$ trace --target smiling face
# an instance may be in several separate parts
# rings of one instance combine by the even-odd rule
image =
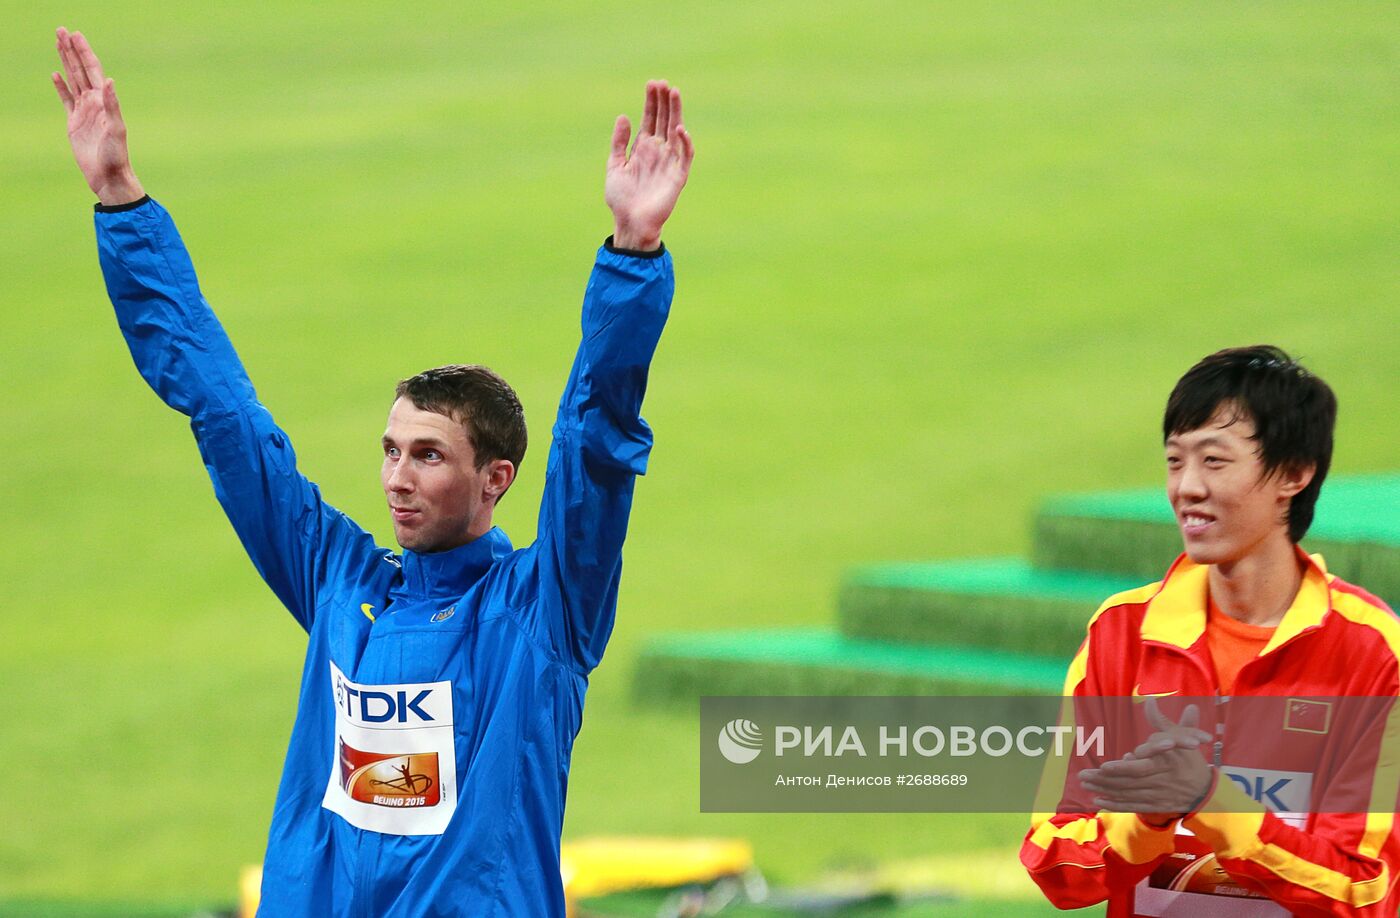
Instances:
[[[396,539],[403,548],[423,553],[445,551],[473,540],[491,529],[491,517],[496,501],[514,478],[514,466],[507,460],[496,460],[476,469],[476,453],[462,424],[450,417],[417,408],[408,398],[399,398],[393,403],[383,441],[382,485],[391,511]]]
[[[1167,492],[1183,537],[1185,551],[1194,563],[1229,565],[1262,550],[1277,548],[1276,541],[1291,546],[1287,519],[1290,501],[1312,478],[1312,469],[1294,470],[1280,469],[1267,475],[1257,449],[1254,420],[1228,406],[1220,406],[1203,427],[1173,435],[1166,440]]]

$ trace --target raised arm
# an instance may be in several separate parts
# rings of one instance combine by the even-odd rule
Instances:
[[[299,474],[290,442],[261,404],[229,339],[201,293],[189,255],[168,213],[146,195],[130,166],[123,123],[111,80],[104,77],[99,59],[81,34],[58,30],[58,49],[68,79],[55,73],[52,80],[68,114],[68,130],[77,164],[100,201],[95,218],[101,267],[120,326],[138,370],[165,403],[188,416],[218,498],[260,574],[302,625],[310,629],[314,615],[316,586],[329,566],[373,556],[372,540],[348,519],[323,503],[317,488]]]
[[[538,622],[560,653],[585,671],[597,665],[613,626],[621,558],[635,476],[644,474],[653,434],[639,415],[650,363],[664,325],[674,288],[670,256],[661,244],[661,232],[688,177],[694,146],[681,121],[680,93],[662,81],[648,82],[642,125],[628,153],[631,124],[625,116],[617,118],[607,170],[605,198],[615,217],[615,233],[599,253],[584,296],[581,341],[554,426],[534,556],[547,601],[536,605],[545,620]]]

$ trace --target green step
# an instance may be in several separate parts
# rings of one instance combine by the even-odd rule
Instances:
[[[1119,574],[1145,582],[1157,581],[1182,550],[1180,534],[1163,488],[1053,497],[1043,505],[1035,520],[1033,565],[1045,569],[1066,568]],[[1366,589],[1393,604],[1400,600],[1400,473],[1329,477],[1324,485],[1313,524],[1303,542],[1306,551],[1323,554],[1331,572]]]
[[[942,562],[876,564],[855,568],[844,579],[838,596],[838,628],[846,637],[926,644],[954,644],[1069,659],[1080,645],[1091,615],[1108,596],[1152,581],[1109,574],[1037,569],[1023,559],[995,558]]]
[[[891,695],[1047,695],[1060,693],[1070,658],[1012,654],[967,647],[898,644],[852,638],[824,629],[783,629],[670,634],[652,640],[639,655],[632,686],[637,701],[650,704],[690,702],[703,695],[811,695],[834,696]]]

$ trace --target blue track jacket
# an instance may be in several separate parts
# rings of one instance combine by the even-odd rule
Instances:
[[[141,375],[167,404],[188,416],[217,496],[257,570],[309,635],[298,707],[270,828],[259,915],[370,918],[449,916],[563,916],[559,849],[571,748],[580,725],[589,672],[598,664],[613,627],[622,548],[636,475],[643,474],[653,437],[639,413],[651,361],[674,290],[670,255],[643,258],[602,248],[584,294],[582,341],[559,406],[535,543],[516,551],[499,528],[450,552],[396,555],[323,500],[318,488],[298,471],[291,443],[262,405],[222,327],[201,294],[190,258],[170,217],[158,203],[145,199],[132,205],[100,209],[95,218],[102,271],[124,335]]]

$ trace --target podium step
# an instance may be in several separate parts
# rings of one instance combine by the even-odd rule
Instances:
[[[653,640],[639,656],[633,682],[634,698],[648,704],[688,702],[705,695],[1048,695],[1060,693],[1070,658],[1017,654],[958,646],[900,644],[852,638],[824,629],[784,629],[671,634]]]
[[[1151,581],[1112,574],[1039,569],[1019,558],[995,558],[941,562],[876,564],[854,569],[843,582],[838,599],[838,621],[842,634],[855,638],[925,644],[960,644],[980,648],[1069,659],[1078,648],[1092,613],[1109,596]]]

